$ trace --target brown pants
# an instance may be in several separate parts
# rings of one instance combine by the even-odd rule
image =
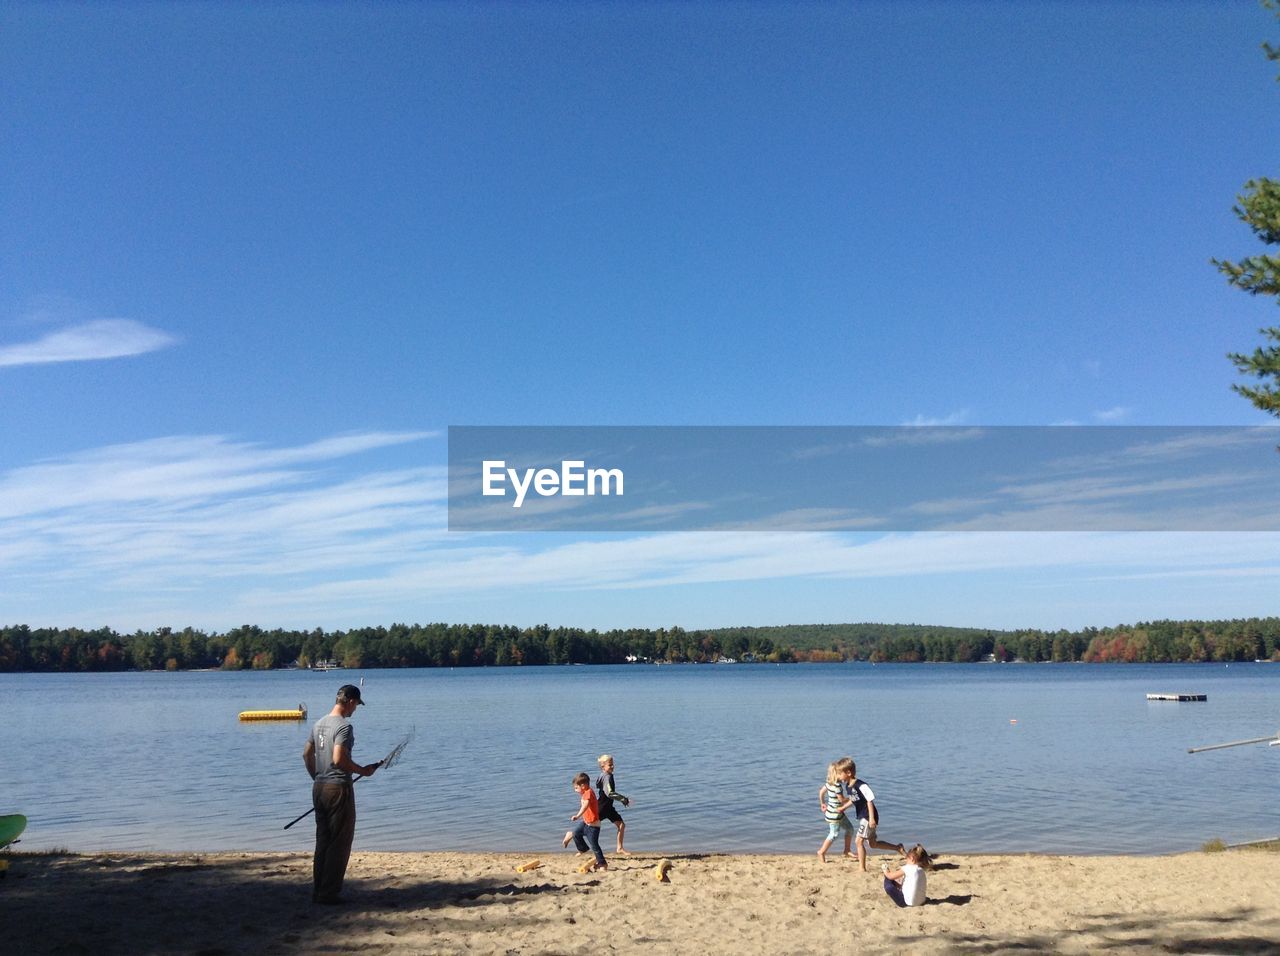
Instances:
[[[316,782],[313,786],[312,796],[316,819],[316,838],[313,865],[313,901],[333,900],[340,896],[355,832],[356,814],[353,785]]]

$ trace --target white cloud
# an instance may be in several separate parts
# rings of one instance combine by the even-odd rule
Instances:
[[[329,438],[295,447],[271,447],[214,436],[181,436],[97,449],[0,474],[0,579],[7,622],[121,627],[179,625],[349,626],[395,619],[434,619],[459,602],[509,606],[555,594],[568,615],[594,594],[607,601],[624,592],[670,593],[710,585],[799,581],[886,582],[927,593],[938,576],[1002,582],[1010,578],[1114,580],[1137,576],[1256,580],[1263,590],[1273,586],[1280,534],[940,533],[875,535],[830,529],[857,527],[849,514],[812,514],[811,532],[739,531],[617,535],[451,533],[447,531],[447,467],[438,463],[372,468],[359,455],[419,440],[426,433],[370,433]]]
[[[294,448],[272,449],[258,444],[232,441],[222,436],[178,436],[104,447],[14,470],[0,476],[0,519],[23,515],[135,503],[190,500],[201,501],[306,481],[309,477],[302,466],[431,437],[435,433],[417,432],[409,433],[375,433],[341,436]]]
[[[797,460],[814,460],[837,455],[847,455],[867,447],[876,448],[899,446],[921,446],[980,440],[987,432],[981,427],[968,427],[960,428],[953,425],[927,421],[918,416],[917,421],[900,426],[880,428],[872,427],[862,427],[846,429],[856,436],[849,440],[804,447],[789,453],[788,457]]]
[[[475,539],[471,548],[422,554],[389,574],[305,586],[295,591],[259,589],[244,596],[247,604],[279,614],[298,607],[336,609],[395,605],[411,594],[425,605],[467,594],[508,594],[523,591],[565,591],[627,590],[790,579],[862,580],[885,579],[929,579],[940,575],[1039,574],[1053,576],[1088,573],[1093,580],[1142,574],[1216,577],[1261,563],[1261,577],[1270,576],[1280,544],[1280,533],[1237,535],[1181,533],[943,533],[897,534],[874,538],[833,533],[692,532],[642,536],[618,540],[516,545],[507,540]]]
[[[1267,474],[1259,472],[1252,473],[1230,472],[1144,480],[1133,479],[1126,476],[1105,477],[1083,476],[1066,480],[1034,482],[1018,485],[1009,485],[998,489],[998,493],[1040,505],[1053,505],[1092,501],[1113,501],[1118,498],[1140,498],[1154,500],[1158,497],[1182,491],[1195,491],[1244,485],[1249,486],[1266,480]]]
[[[906,426],[925,427],[953,426],[963,424],[969,416],[970,410],[966,408],[955,411],[941,418],[929,417],[922,414],[917,414],[914,419],[901,423]]]
[[[404,468],[363,475],[335,477],[328,469],[336,458],[418,440],[424,433],[376,433],[336,438],[294,448],[274,449],[215,436],[176,437],[102,448],[0,475],[0,567],[11,586],[25,578],[37,590],[48,579],[109,589],[133,586],[199,588],[202,581],[246,575],[263,579],[363,567],[398,556],[427,538],[441,536],[446,488],[443,467]]]
[[[757,518],[728,522],[714,529],[726,531],[812,531],[869,530],[883,527],[889,523],[885,517],[860,513],[849,509],[829,508],[797,508]]]
[[[862,444],[869,447],[920,446],[976,441],[984,437],[986,431],[979,427],[957,428],[953,424],[927,423],[918,419],[915,423],[883,434],[868,436],[862,440]]]
[[[30,342],[0,347],[0,367],[106,359],[134,356],[158,350],[176,343],[177,339],[168,333],[131,319],[99,319],[67,327]]]
[[[1093,416],[1096,421],[1106,424],[1110,424],[1122,421],[1128,418],[1132,413],[1132,408],[1125,406],[1115,406],[1109,409],[1094,411]]]

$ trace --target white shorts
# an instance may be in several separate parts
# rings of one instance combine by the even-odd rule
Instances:
[[[876,842],[876,827],[870,825],[868,818],[860,818],[858,824],[856,835],[859,839],[865,839],[870,842]]]

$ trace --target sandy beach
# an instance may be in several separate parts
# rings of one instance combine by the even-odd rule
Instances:
[[[609,872],[581,875],[573,852],[547,852],[538,868],[521,873],[514,868],[533,856],[450,853],[354,853],[348,873],[346,906],[311,905],[309,854],[245,853],[195,854],[11,854],[0,897],[5,952],[109,955],[113,953],[274,954],[360,951],[373,954],[450,953],[811,953],[852,943],[860,953],[1143,952],[1180,953],[1272,953],[1280,951],[1280,855],[1271,847],[1153,857],[941,856],[929,879],[927,905],[899,910],[884,896],[877,864],[864,875],[852,861],[795,855],[640,854],[612,860]],[[671,863],[668,883],[655,880],[655,870],[663,859]]]

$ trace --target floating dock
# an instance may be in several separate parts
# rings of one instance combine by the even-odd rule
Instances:
[[[273,721],[306,720],[307,712],[305,705],[300,704],[297,709],[287,710],[248,710],[239,713],[239,721]]]
[[[1207,702],[1207,694],[1180,694],[1158,693],[1148,693],[1145,698],[1149,701],[1199,702]]]

